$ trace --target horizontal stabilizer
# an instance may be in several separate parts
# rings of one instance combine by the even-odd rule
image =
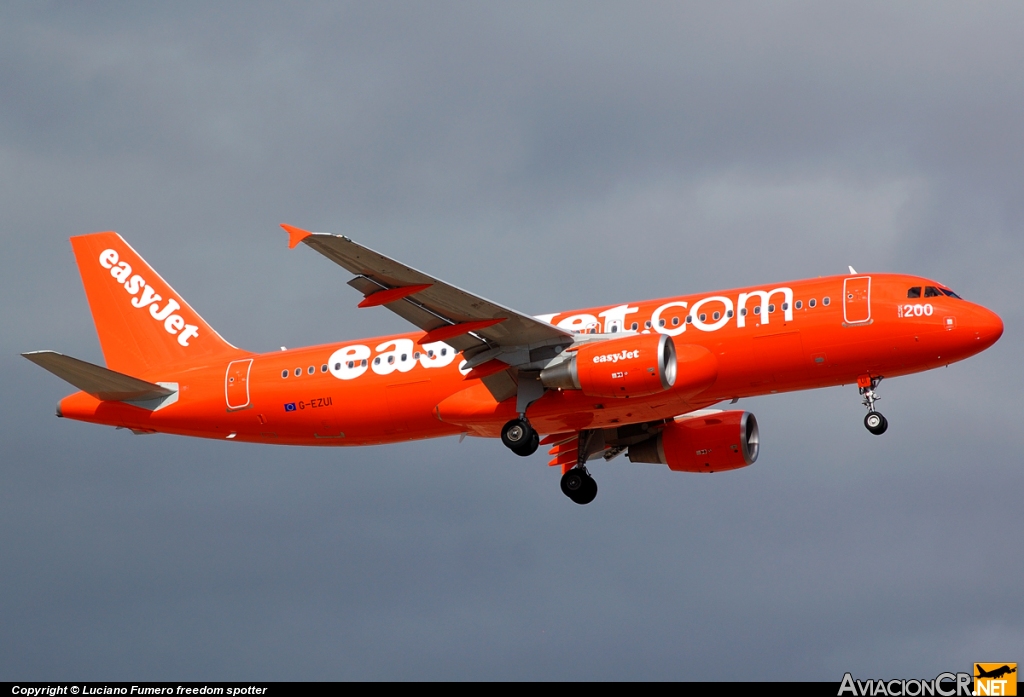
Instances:
[[[26,358],[81,390],[103,401],[139,401],[163,398],[173,394],[174,390],[68,356],[52,351],[35,351],[21,354]]]

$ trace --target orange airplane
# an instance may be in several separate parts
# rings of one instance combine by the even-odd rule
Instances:
[[[385,307],[419,327],[415,332],[263,354],[250,353],[226,342],[114,231],[71,238],[107,367],[102,367],[48,350],[22,355],[81,390],[59,401],[56,416],[124,428],[138,434],[160,433],[283,445],[368,445],[455,435],[499,438],[516,455],[527,456],[550,444],[550,465],[562,468],[561,489],[575,503],[588,504],[598,493],[587,462],[624,453],[631,462],[664,464],[676,472],[716,472],[746,467],[758,458],[759,433],[755,417],[746,411],[710,409],[715,403],[758,395],[856,383],[866,408],[865,427],[876,436],[887,429],[887,421],[875,408],[880,380],[948,365],[984,350],[1000,338],[1004,326],[997,315],[929,279],[897,274],[845,275],[563,312],[533,317],[459,289],[342,237],[284,226],[293,248],[302,242],[355,275],[348,283],[364,296],[358,307]]]

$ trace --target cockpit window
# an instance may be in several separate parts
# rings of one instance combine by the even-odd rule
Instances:
[[[936,287],[932,286],[926,286],[924,290],[924,297],[942,297],[942,293]]]
[[[909,298],[921,298],[921,287],[913,287],[908,289],[907,296]]]
[[[963,299],[959,295],[949,289],[940,287],[939,289],[944,295],[958,299]]]

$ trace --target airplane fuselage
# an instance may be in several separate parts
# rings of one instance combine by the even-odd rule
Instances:
[[[528,408],[527,417],[539,433],[573,432],[665,419],[729,399],[854,383],[863,376],[893,377],[947,365],[984,350],[999,338],[1003,325],[995,314],[979,305],[948,295],[908,298],[909,289],[940,288],[934,281],[907,275],[875,274],[828,277],[542,315],[542,319],[575,333],[596,333],[612,338],[632,332],[668,334],[677,346],[698,345],[714,355],[715,379],[697,390],[685,379],[661,393],[633,398],[593,398],[571,389],[548,390]],[[247,354],[201,365],[166,365],[137,377],[155,383],[176,385],[175,399],[156,409],[99,399],[81,391],[64,399],[58,407],[62,417],[150,432],[288,445],[366,445],[462,434],[493,437],[517,414],[515,396],[498,402],[480,380],[464,374],[460,353],[443,342],[420,345],[424,332],[414,332],[262,354]]]

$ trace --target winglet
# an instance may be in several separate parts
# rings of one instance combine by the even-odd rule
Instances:
[[[306,238],[314,234],[310,232],[297,227],[286,224],[279,224],[289,235],[289,249],[294,248]]]

